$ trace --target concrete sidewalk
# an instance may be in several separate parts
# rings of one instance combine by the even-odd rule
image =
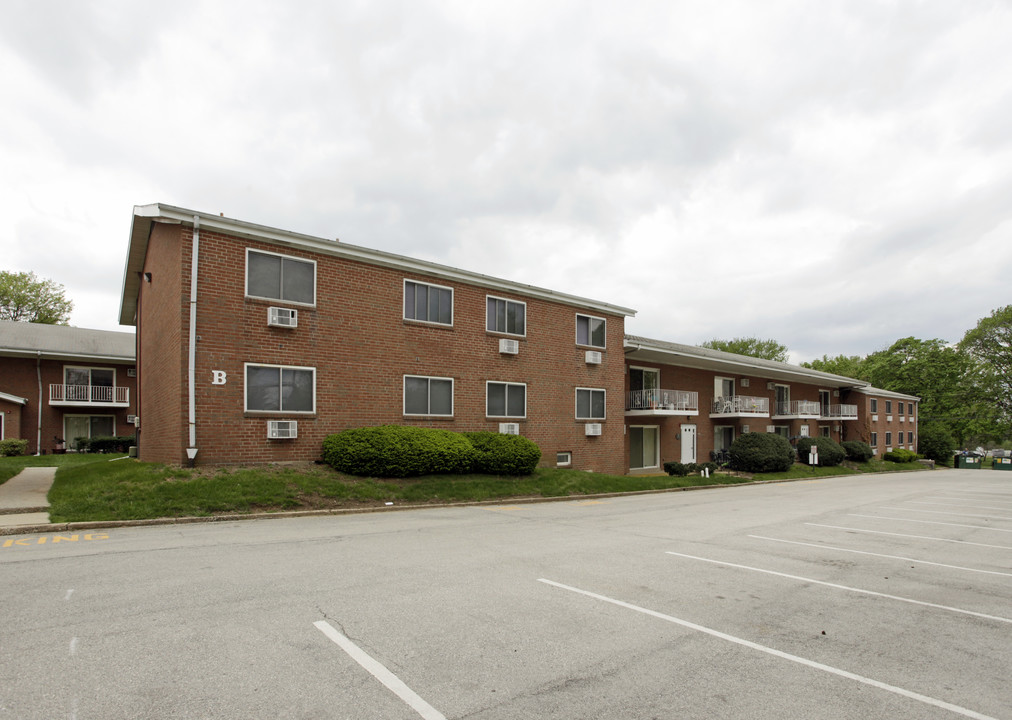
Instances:
[[[53,467],[32,467],[23,469],[19,474],[0,485],[0,528],[41,525],[49,523],[48,502],[47,495],[53,483],[57,468]]]

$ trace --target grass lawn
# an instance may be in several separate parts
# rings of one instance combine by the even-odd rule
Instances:
[[[748,482],[751,477],[723,474],[712,477],[617,476],[566,469],[544,468],[527,477],[506,477],[483,475],[438,475],[407,479],[385,479],[349,477],[322,465],[264,466],[185,469],[141,462],[112,455],[72,454],[35,457],[0,458],[0,483],[27,466],[59,466],[49,498],[52,522],[123,520],[297,510],[422,504],[538,497],[559,497]],[[900,464],[875,460],[862,466],[815,468],[797,464],[788,472],[755,475],[754,480],[797,479],[868,472],[923,469],[922,464]]]

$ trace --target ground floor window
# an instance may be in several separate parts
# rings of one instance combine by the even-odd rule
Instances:
[[[786,439],[790,440],[790,427],[785,425],[778,425],[780,426],[775,426],[773,432],[778,435]]]
[[[649,427],[629,427],[630,443],[630,468],[635,469],[659,467],[659,457],[658,453],[659,445],[659,428],[655,426]]]
[[[878,446],[878,432],[870,432],[870,440],[869,445],[874,448]]]
[[[448,378],[417,376],[405,376],[404,377],[404,415],[422,415],[453,416],[453,378]]]
[[[819,426],[819,432],[821,437],[830,438],[830,426]]]
[[[729,449],[734,440],[734,426],[716,426],[714,429],[714,450],[718,453]]]
[[[562,467],[566,467],[571,466],[572,462],[572,453],[568,451],[562,452],[557,452],[557,466]]]
[[[78,439],[90,439],[96,437],[109,437],[115,435],[115,417],[111,415],[64,415],[64,437],[68,448],[78,449]]]

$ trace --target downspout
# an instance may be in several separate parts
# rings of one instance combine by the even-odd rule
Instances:
[[[198,449],[196,445],[195,375],[196,341],[197,287],[199,244],[199,216],[195,215],[192,248],[189,310],[188,381],[188,422],[189,444],[186,451],[191,466],[193,466]]]
[[[36,456],[40,456],[42,452],[41,443],[42,415],[43,391],[41,372],[41,351],[37,351],[37,367],[38,389],[37,420],[37,447]]]

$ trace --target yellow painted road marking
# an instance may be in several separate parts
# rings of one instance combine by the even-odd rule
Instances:
[[[110,538],[107,533],[88,533],[86,534],[74,534],[44,535],[29,537],[7,539],[0,544],[0,548],[23,547],[38,545],[53,544],[86,541],[102,540]]]

